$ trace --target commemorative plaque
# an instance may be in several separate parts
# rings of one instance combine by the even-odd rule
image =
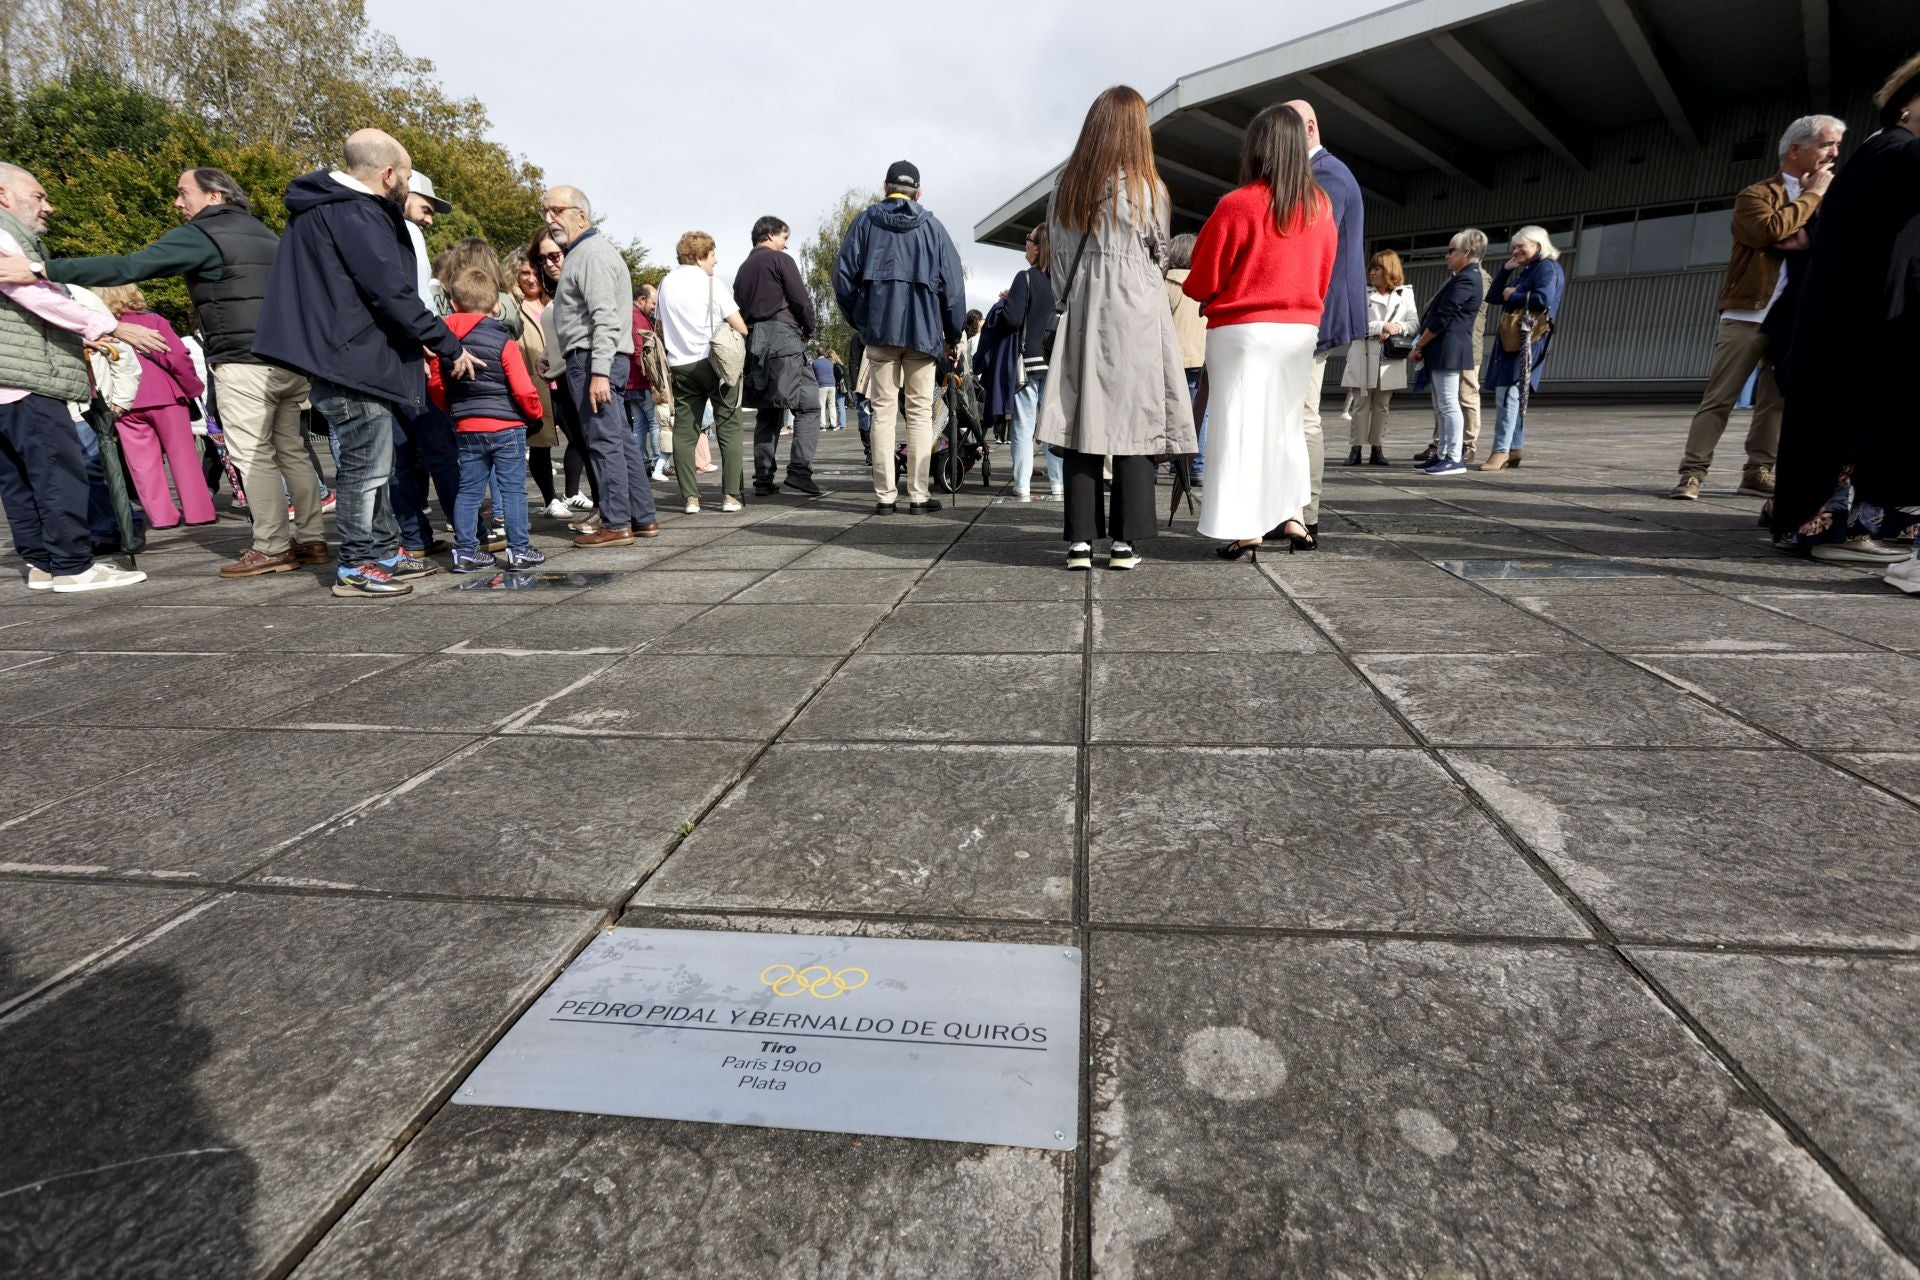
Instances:
[[[601,934],[513,1026],[454,1096],[460,1103],[1060,1149],[1078,1144],[1081,953],[1072,947],[660,929],[619,928]]]

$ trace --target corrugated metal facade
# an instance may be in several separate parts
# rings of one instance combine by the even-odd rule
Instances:
[[[1704,121],[1700,150],[1682,149],[1663,125],[1618,131],[1596,142],[1590,169],[1577,172],[1542,151],[1499,160],[1491,189],[1484,191],[1432,171],[1410,177],[1403,206],[1368,199],[1367,241],[1376,246],[1477,225],[1499,238],[1521,224],[1561,222],[1617,211],[1726,199],[1769,173],[1779,135],[1798,111],[1789,104],[1743,106],[1722,111]],[[1594,278],[1577,274],[1577,254],[1569,254],[1570,277],[1561,329],[1545,378],[1551,382],[1606,388],[1678,389],[1705,381],[1716,325],[1714,306],[1723,272],[1720,267]],[[1423,306],[1446,277],[1442,265],[1421,261],[1407,273]],[[1862,99],[1841,113],[1852,122],[1848,149],[1872,130],[1870,108]]]

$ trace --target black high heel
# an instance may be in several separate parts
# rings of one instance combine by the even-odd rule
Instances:
[[[1237,561],[1244,555],[1251,554],[1252,562],[1257,566],[1257,554],[1260,543],[1235,541],[1216,548],[1216,555],[1223,560]]]

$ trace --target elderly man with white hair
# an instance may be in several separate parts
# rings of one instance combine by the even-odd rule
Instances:
[[[110,335],[140,350],[154,350],[154,333],[116,320],[111,314],[85,306],[60,285],[36,279],[29,283],[0,283],[0,501],[9,523],[15,550],[25,562],[27,587],[65,593],[129,586],[144,580],[145,574],[94,562],[88,520],[87,462],[66,403],[89,401],[92,391],[83,345]],[[54,209],[41,182],[23,168],[0,161],[0,255],[44,263],[49,255],[41,238]]]
[[[1749,376],[1758,369],[1753,418],[1745,443],[1745,461],[1739,493],[1771,498],[1784,404],[1761,326],[1788,283],[1781,255],[1808,248],[1811,223],[1830,184],[1846,125],[1830,115],[1812,115],[1793,121],[1779,140],[1780,172],[1744,189],[1737,197],[1732,220],[1733,247],[1718,302],[1720,319],[1706,391],[1690,426],[1677,484],[1668,496],[1681,500],[1697,499],[1730,414]]]
[[[561,393],[569,396],[582,428],[599,487],[599,527],[577,536],[574,545],[590,548],[621,546],[660,533],[645,455],[625,416],[623,396],[634,356],[632,275],[618,248],[594,228],[590,200],[576,187],[558,186],[546,192],[542,205],[548,233],[566,254],[551,306],[557,348],[564,357],[565,378]]]

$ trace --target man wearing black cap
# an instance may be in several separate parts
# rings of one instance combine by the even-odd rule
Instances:
[[[872,401],[871,459],[878,514],[896,511],[895,432],[902,389],[906,394],[907,482],[911,514],[937,511],[941,505],[928,494],[936,358],[964,332],[967,305],[962,267],[953,241],[938,220],[918,204],[921,182],[917,166],[902,160],[888,167],[883,200],[869,207],[850,225],[832,273],[837,303],[866,347],[857,390]]]

